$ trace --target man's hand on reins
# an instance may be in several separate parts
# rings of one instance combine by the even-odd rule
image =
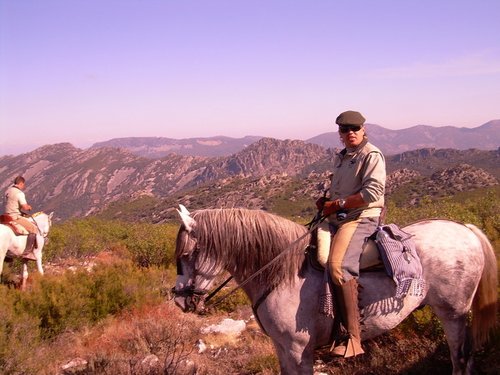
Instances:
[[[326,201],[323,207],[323,214],[324,216],[328,216],[332,214],[337,212],[337,211],[341,210],[340,204],[340,200],[336,199],[338,200],[330,201]]]
[[[322,211],[323,216],[328,216],[342,209],[340,205],[340,200],[338,199],[332,201],[325,197],[320,197],[316,202],[316,206],[318,210]]]
[[[329,199],[324,196],[321,196],[316,202],[316,206],[318,210],[322,210],[323,209],[325,204],[328,200]]]

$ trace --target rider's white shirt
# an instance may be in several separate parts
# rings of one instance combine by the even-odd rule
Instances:
[[[6,191],[4,198],[5,199],[4,204],[4,213],[10,215],[14,220],[21,217],[20,206],[27,204],[24,192],[15,186],[10,186]]]

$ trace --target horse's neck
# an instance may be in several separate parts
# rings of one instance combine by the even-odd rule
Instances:
[[[41,235],[42,233],[43,232],[47,232],[49,228],[48,225],[48,217],[46,214],[40,213],[35,216],[32,216],[32,219],[34,223],[37,227],[40,232]]]
[[[32,216],[33,221],[40,225],[48,222],[48,215],[45,214],[41,212],[39,212],[33,215]]]
[[[324,271],[314,268],[307,259],[304,267],[297,274],[292,282],[284,280],[278,285],[273,288],[267,285],[264,285],[257,280],[254,280],[246,283],[246,280],[240,280],[235,275],[235,279],[239,285],[243,283],[244,284],[242,288],[251,300],[253,307],[256,304],[260,305],[262,301],[272,294],[274,299],[283,299],[283,303],[285,306],[287,298],[290,298],[290,294],[299,296],[304,287],[307,288],[307,293],[316,294],[322,292],[324,285]]]

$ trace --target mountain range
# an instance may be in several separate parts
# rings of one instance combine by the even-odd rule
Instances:
[[[377,146],[387,155],[392,155],[412,150],[424,148],[450,148],[462,150],[474,148],[484,150],[496,149],[500,144],[500,120],[493,120],[478,127],[472,128],[460,128],[451,126],[441,127],[436,127],[421,125],[399,130],[391,130],[375,124],[367,124],[366,129],[370,139]],[[175,139],[159,137],[147,137],[117,138],[93,144],[91,148],[111,147],[124,148],[137,155],[149,158],[160,158],[172,153],[187,156],[206,156],[211,157],[228,156],[238,152],[264,137],[257,136],[249,136],[241,138],[233,138],[221,136],[204,138]],[[304,142],[320,145],[325,148],[337,148],[342,146],[337,132],[331,131],[308,139]]]
[[[170,215],[178,203],[189,204],[192,208],[245,206],[265,209],[283,199],[289,203],[310,200],[304,206],[311,206],[310,201],[319,194],[318,188],[331,172],[331,163],[335,150],[303,141],[262,138],[231,155],[214,157],[170,154],[158,159],[145,158],[123,148],[97,147],[81,150],[68,143],[43,146],[31,152],[15,156],[0,156],[0,189],[4,191],[16,175],[24,175],[27,180],[26,195],[35,210],[54,211],[57,218],[64,219],[101,213],[113,207],[116,217],[123,217],[123,208],[119,208],[122,202],[138,202],[135,213],[142,212],[145,220],[161,221]],[[418,190],[419,194],[438,194],[495,185],[500,177],[500,150],[465,150],[424,148],[386,157],[389,176],[388,192],[392,194],[398,187],[417,181],[429,181]],[[446,182],[446,189],[429,182],[433,179]],[[418,200],[418,195],[411,200]]]
[[[248,136],[241,138],[234,138],[222,136],[203,138],[175,139],[162,137],[138,137],[116,138],[106,141],[93,144],[90,148],[100,148],[105,147],[124,148],[140,156],[151,158],[160,158],[172,153],[187,156],[206,156],[211,157],[231,155],[239,151],[262,138],[258,136]]]

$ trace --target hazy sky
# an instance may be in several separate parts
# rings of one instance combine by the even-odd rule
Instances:
[[[0,0],[0,154],[24,152],[45,144],[70,142],[79,148],[116,137],[153,136],[176,138],[257,135],[285,139],[305,139],[337,129],[332,125],[338,113],[348,109],[360,110],[370,122],[395,130],[416,125],[475,127],[500,116],[500,1],[496,0],[317,0],[50,0]]]

